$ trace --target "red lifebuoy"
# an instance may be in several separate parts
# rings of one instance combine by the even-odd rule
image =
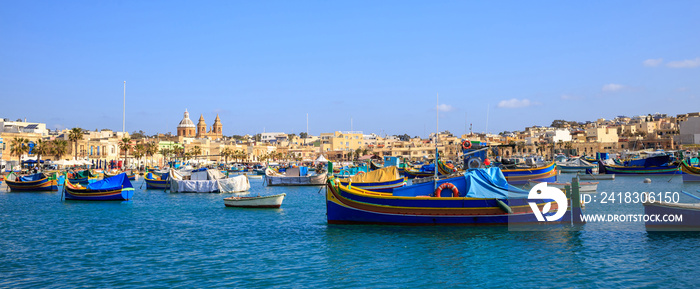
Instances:
[[[459,192],[455,185],[454,185],[451,183],[442,183],[435,191],[435,197],[441,197],[441,191],[446,188],[447,188],[451,189],[453,193],[452,196],[453,197],[459,197]]]
[[[462,145],[463,149],[470,149],[472,147],[472,143],[468,140],[466,140],[462,142]]]

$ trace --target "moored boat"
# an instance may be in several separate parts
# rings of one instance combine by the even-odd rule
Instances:
[[[66,179],[64,187],[64,195],[66,200],[102,201],[124,201],[129,200],[133,197],[134,189],[126,174],[121,174],[91,183],[85,186],[71,183],[70,179]]]
[[[700,203],[687,203],[665,202],[664,199],[669,201],[666,195],[662,200],[655,200],[651,195],[645,194],[644,198],[646,202],[643,203],[645,216],[649,216],[649,220],[644,220],[647,231],[669,231],[667,230],[682,231],[689,230],[696,231],[700,230]],[[700,199],[696,196],[682,192],[696,199]],[[671,196],[670,201],[675,200]]]
[[[345,186],[350,186],[348,185],[367,190],[382,192],[391,192],[393,188],[404,186],[406,183],[404,178],[399,173],[398,167],[391,166],[365,173],[359,174],[350,178],[339,179],[340,183]]]
[[[557,162],[557,169],[563,173],[575,173],[579,172],[583,173],[589,170],[597,170],[597,165],[591,164],[593,163],[588,162],[581,158],[574,158],[567,161]]]
[[[229,193],[246,191],[250,189],[250,184],[246,175],[240,175],[228,178],[218,170],[201,169],[195,170],[173,170],[169,174],[169,187],[171,193]]]
[[[498,168],[470,170],[463,175],[439,180],[435,182],[427,182],[393,189],[391,193],[384,193],[365,190],[352,186],[343,186],[339,181],[329,180],[326,196],[327,210],[327,220],[329,224],[381,224],[404,225],[464,225],[526,223],[537,223],[537,217],[527,199],[528,192],[509,185]],[[550,213],[558,208],[558,204],[549,200],[535,200],[534,204],[539,208],[543,207],[546,203],[550,203]],[[571,212],[567,210],[559,221],[569,220]]]
[[[502,172],[509,184],[520,185],[527,184],[528,181],[547,182],[554,182],[556,179],[556,166],[554,162],[547,165],[539,167],[525,168],[507,169],[503,169]]]
[[[615,178],[615,174],[577,174],[578,178],[581,180],[614,180]]]
[[[258,196],[254,197],[238,196],[224,198],[224,202],[226,207],[232,207],[255,208],[280,208],[283,200],[286,195],[285,192],[281,194],[274,195],[268,196]]]
[[[149,189],[165,189],[169,188],[169,183],[168,179],[169,173],[165,173],[163,174],[157,175],[151,172],[149,172],[144,176],[144,180],[146,183],[146,188]]]
[[[600,182],[579,182],[579,191],[582,193],[593,193],[597,191],[597,187],[599,183]],[[548,182],[547,185],[550,186],[555,187],[562,190],[567,186],[571,186],[571,183],[569,182],[562,183],[558,182]],[[540,182],[532,181],[527,182],[531,186],[533,186]]]
[[[265,181],[268,186],[320,186],[324,185],[327,179],[327,174],[323,173],[315,175],[309,175],[305,167],[290,168],[286,170],[284,174],[278,173],[268,167],[266,170]]]
[[[4,180],[11,192],[24,191],[58,191],[58,187],[57,180],[55,176],[50,176],[43,173],[38,173],[30,175],[24,176],[18,176],[12,173]]]
[[[700,182],[700,168],[689,165],[685,160],[681,164],[681,170],[684,174],[683,175],[683,181],[686,182]]]

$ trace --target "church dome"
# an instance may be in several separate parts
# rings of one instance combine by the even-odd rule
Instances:
[[[195,128],[195,127],[194,123],[190,120],[188,111],[187,110],[184,112],[184,116],[177,127],[180,128]]]

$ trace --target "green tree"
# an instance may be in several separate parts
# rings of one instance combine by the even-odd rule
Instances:
[[[144,145],[139,143],[134,146],[134,157],[136,158],[137,162],[140,162],[141,158],[146,154],[146,148]]]
[[[146,146],[145,154],[151,158],[151,166],[153,162],[153,157],[158,151],[158,143],[154,141],[152,141],[147,143],[146,142],[145,148]]]
[[[17,156],[18,158],[18,162],[21,166],[21,156],[29,151],[29,140],[20,137],[20,138],[15,137],[11,142],[10,147],[10,155],[13,156]]]
[[[81,128],[75,127],[76,128],[72,128],[69,132],[69,140],[74,143],[74,157],[77,161],[77,145],[78,141],[83,139],[83,133]]]
[[[51,149],[50,144],[49,142],[45,142],[41,139],[38,139],[35,143],[34,147],[32,151],[35,156],[37,156],[37,165],[39,165],[41,160],[41,156],[43,155],[47,155],[49,154]]]
[[[124,137],[118,144],[119,149],[124,153],[124,166],[126,166],[126,162],[128,154],[128,150],[132,147],[131,138],[127,137]]]
[[[200,147],[199,146],[195,146],[190,150],[191,156],[193,156],[196,161],[200,155],[201,155],[202,151]]]
[[[64,140],[58,139],[56,139],[51,142],[51,153],[56,159],[57,160],[61,159],[63,155],[67,153],[68,146],[68,142]]]

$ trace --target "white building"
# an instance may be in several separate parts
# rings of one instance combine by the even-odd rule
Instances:
[[[286,134],[283,132],[264,132],[266,133],[261,133],[261,141],[270,143],[271,142],[275,142],[277,138],[280,135],[284,135],[286,138]]]
[[[46,128],[46,124],[42,123],[34,123],[23,121],[20,118],[16,121],[11,121],[7,118],[3,118],[5,119],[0,119],[0,132],[13,133],[31,133],[40,134],[43,136],[48,136],[48,131]]]
[[[565,142],[569,142],[572,141],[572,136],[569,130],[563,129],[556,129],[558,130],[551,131],[547,131],[545,134],[546,139],[551,143]]]

